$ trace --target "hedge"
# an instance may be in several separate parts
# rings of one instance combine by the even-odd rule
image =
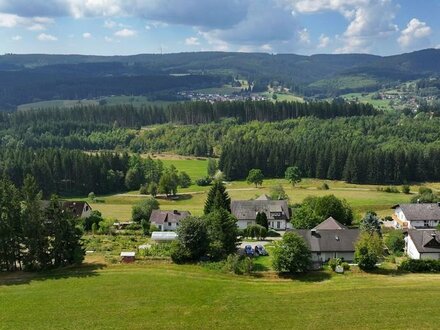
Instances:
[[[440,272],[440,260],[426,259],[422,259],[418,260],[414,259],[407,259],[400,264],[398,268],[399,270],[411,272],[416,273],[424,273],[422,272],[429,273],[436,273]]]

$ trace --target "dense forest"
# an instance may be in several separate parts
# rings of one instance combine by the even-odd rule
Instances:
[[[382,113],[367,105],[337,101],[330,102],[293,103],[283,102],[222,102],[213,104],[205,102],[179,103],[164,107],[102,106],[77,107],[70,109],[44,109],[0,113],[0,173],[20,186],[27,174],[34,176],[46,196],[52,193],[67,194],[109,193],[137,189],[152,182],[158,184],[164,168],[129,154],[170,151],[186,155],[220,157],[219,166],[228,179],[244,179],[251,168],[260,168],[266,177],[281,177],[288,166],[298,166],[304,176],[343,180],[362,183],[399,183],[415,181],[440,180],[440,118],[426,114]]]

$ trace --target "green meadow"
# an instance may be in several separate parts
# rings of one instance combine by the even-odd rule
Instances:
[[[332,194],[339,198],[345,199],[353,208],[359,220],[366,211],[373,210],[381,216],[392,215],[391,207],[396,204],[410,201],[412,195],[406,195],[402,193],[386,193],[377,189],[383,186],[351,184],[341,181],[310,179],[305,178],[293,188],[285,179],[268,179],[264,180],[262,187],[256,187],[244,181],[237,181],[227,182],[226,186],[232,199],[241,200],[253,199],[263,194],[270,194],[271,187],[281,184],[288,195],[291,204],[302,202],[307,196],[321,196]],[[206,195],[210,187],[201,187],[194,184],[184,189],[179,189],[179,199],[158,198],[161,209],[171,209],[187,210],[196,215],[202,215]],[[98,196],[105,203],[91,203],[92,208],[99,210],[107,217],[122,220],[130,219],[132,205],[144,197],[136,191],[108,196]],[[194,181],[207,175],[207,160],[202,158],[194,158],[169,155],[155,155],[154,157],[162,160],[165,166],[174,165],[178,170],[187,172]],[[440,189],[439,184],[431,183],[427,185],[434,189]],[[330,190],[322,190],[321,188],[324,182],[328,184]],[[413,194],[418,191],[418,185],[411,186]]]
[[[195,265],[178,266],[165,263],[146,263],[130,265],[108,265],[94,264],[71,270],[66,269],[44,274],[14,274],[0,275],[0,329],[296,329],[437,329],[440,321],[438,310],[438,298],[440,294],[440,283],[438,275],[390,274],[365,274],[355,270],[344,275],[332,274],[326,271],[312,273],[291,278],[281,278],[274,274],[269,273],[264,276],[237,276]]]

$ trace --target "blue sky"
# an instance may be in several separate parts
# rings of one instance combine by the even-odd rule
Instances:
[[[0,0],[0,53],[39,53],[120,55],[144,53],[203,51],[209,50],[307,54],[324,53],[368,53],[387,55],[427,48],[440,48],[440,0],[138,0]]]

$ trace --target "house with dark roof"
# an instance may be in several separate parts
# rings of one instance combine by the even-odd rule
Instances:
[[[433,228],[440,224],[440,203],[416,203],[414,204],[400,204],[393,206],[394,212],[392,216],[393,220],[393,224],[395,228],[412,229],[418,229],[422,228],[426,229]]]
[[[60,201],[61,206],[63,210],[68,212],[76,218],[87,218],[91,215],[92,211],[92,209],[90,205],[85,201]],[[45,209],[50,205],[50,201],[45,200],[41,202],[42,208]]]
[[[161,210],[153,210],[150,217],[150,223],[158,227],[160,231],[174,231],[178,228],[180,221],[191,215],[191,213],[187,211],[181,211],[175,210],[171,211]]]
[[[340,223],[334,219],[330,217],[311,230],[305,229],[292,230],[304,239],[312,254],[312,259],[313,263],[318,264],[325,262],[332,258],[340,258],[346,261],[354,261],[355,244],[360,234],[359,229],[350,229]]]
[[[291,215],[291,211],[286,200],[272,200],[267,195],[263,195],[254,200],[237,200],[231,202],[231,213],[238,219],[237,224],[240,229],[244,229],[251,225],[255,225],[258,213],[265,213],[267,217],[270,228],[277,230],[283,230],[287,229],[287,223],[289,222]]]
[[[440,260],[440,231],[436,230],[423,230],[411,229],[407,231],[405,239],[405,251],[408,256],[413,259],[433,259]]]

